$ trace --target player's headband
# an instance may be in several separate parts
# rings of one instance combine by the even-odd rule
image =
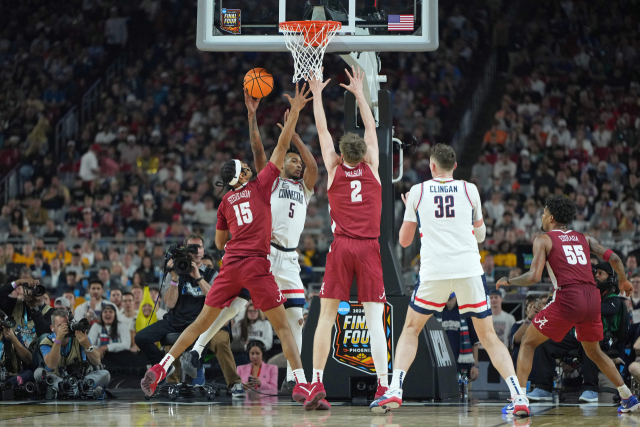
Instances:
[[[240,175],[242,171],[242,163],[238,160],[234,159],[236,171],[234,178],[229,182],[229,185],[233,186],[234,185],[238,182]]]

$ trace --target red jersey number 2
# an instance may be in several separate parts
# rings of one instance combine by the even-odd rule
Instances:
[[[233,208],[235,212],[238,225],[241,226],[241,225],[250,223],[253,221],[253,217],[252,213],[250,209],[249,202],[245,202],[238,205],[234,205]]]

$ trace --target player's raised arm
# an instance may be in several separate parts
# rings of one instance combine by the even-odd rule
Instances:
[[[300,111],[308,101],[312,100],[314,98],[307,98],[311,90],[310,89],[305,92],[306,84],[303,85],[302,90],[299,90],[298,84],[296,84],[296,94],[294,98],[292,98],[287,94],[284,95],[289,101],[291,105],[290,113],[278,140],[277,146],[274,150],[270,160],[281,170],[283,169],[285,156],[290,147],[290,143],[296,126]]]
[[[377,173],[379,161],[379,151],[375,120],[371,110],[365,98],[363,90],[363,81],[365,74],[364,70],[352,66],[352,74],[345,70],[350,80],[350,85],[341,84],[341,86],[355,95],[363,122],[365,127],[365,132],[364,139],[367,146],[367,153],[364,159],[365,163],[369,164]]]
[[[422,184],[418,185],[414,185],[411,189],[410,192],[405,195],[401,193],[401,197],[406,207],[403,223],[399,232],[399,242],[402,247],[408,247],[413,241],[416,232],[417,224],[417,210],[422,191]]]
[[[551,239],[548,235],[544,234],[536,238],[533,245],[533,258],[530,269],[527,273],[512,279],[502,278],[496,283],[496,289],[500,286],[506,286],[510,285],[515,286],[530,286],[538,283],[541,279],[546,262],[547,252],[551,249],[552,243]]]
[[[334,143],[330,133],[329,133],[325,114],[322,99],[322,89],[329,83],[330,79],[323,82],[312,75],[309,80],[310,87],[314,98],[313,105],[315,120],[319,138],[323,161],[328,172],[332,177],[334,170],[341,162],[341,158],[335,151]]]
[[[318,168],[315,158],[294,129],[292,140],[300,153],[301,158],[305,165],[305,169],[303,178],[306,188],[312,190],[317,180]],[[289,115],[289,110],[286,110],[284,118],[284,123],[286,123]],[[284,128],[280,123],[277,124],[282,131]]]
[[[591,252],[610,264],[617,274],[619,281],[619,287],[625,296],[629,296],[633,292],[633,288],[627,278],[624,266],[619,256],[610,249],[605,248],[594,238],[585,234],[585,236],[589,244]]]
[[[267,159],[261,139],[259,129],[257,122],[256,113],[260,100],[261,99],[255,99],[250,95],[246,89],[244,89],[245,104],[247,108],[250,134],[250,142],[253,155],[257,174],[258,173],[267,166]]]

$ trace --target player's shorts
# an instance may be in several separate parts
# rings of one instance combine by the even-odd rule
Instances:
[[[532,322],[533,326],[546,336],[556,342],[562,341],[575,325],[577,340],[581,342],[600,342],[603,338],[603,327],[601,317],[601,294],[595,285],[584,284],[562,287],[554,292],[553,300],[546,305],[534,318]]]
[[[475,317],[478,318],[485,318],[491,314],[490,302],[487,289],[485,275],[465,278],[435,280],[431,281],[427,280],[418,283],[415,288],[410,301],[410,307],[420,314],[435,314],[441,312],[445,306],[451,294],[455,293],[461,318]]]
[[[266,311],[285,303],[286,299],[280,291],[270,271],[270,261],[265,257],[248,257],[232,261],[227,264],[223,262],[222,267],[207,295],[205,302],[208,306],[219,308],[228,307],[235,298],[244,294],[243,289],[250,292],[254,308]]]
[[[357,286],[358,302],[386,302],[386,297],[383,279],[380,249],[378,239],[354,239],[342,236],[336,236],[330,247],[330,252],[328,252],[323,284],[319,296],[323,298],[337,299],[343,301],[349,301],[351,287],[355,276]]]
[[[298,262],[298,254],[296,251],[286,252],[278,249],[272,246],[270,254],[268,257],[271,263],[271,271],[280,290],[287,300],[284,304],[285,309],[292,307],[303,307],[306,301],[304,288],[300,276],[300,266]]]

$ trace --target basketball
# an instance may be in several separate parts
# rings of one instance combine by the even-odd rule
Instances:
[[[272,91],[274,83],[272,75],[267,72],[264,68],[254,68],[247,73],[244,78],[244,87],[253,98],[262,98],[268,95]]]

